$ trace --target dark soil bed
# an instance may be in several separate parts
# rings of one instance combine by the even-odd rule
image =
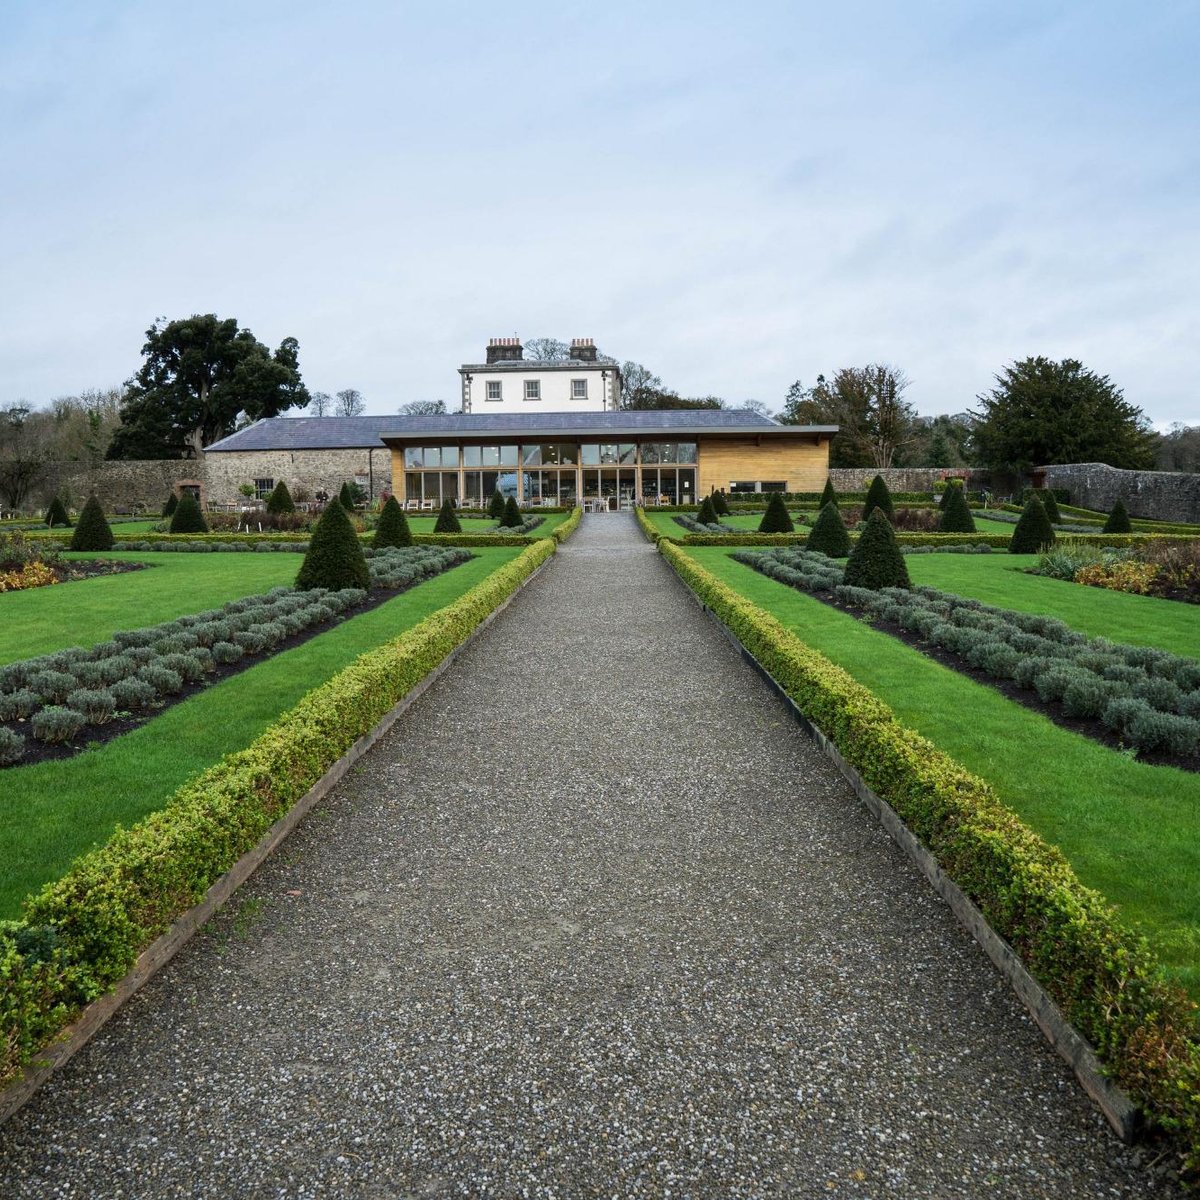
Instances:
[[[1200,588],[1195,589],[1173,588],[1162,588],[1145,593],[1147,598],[1154,598],[1195,605],[1200,605]],[[1041,578],[1049,579],[1079,587],[1094,587],[1098,590],[1119,592],[1119,594],[1141,594],[1139,593],[1122,593],[1117,589],[1101,588],[1096,585],[1083,584],[1070,580],[1063,579],[1059,576],[1041,573],[1033,570],[1026,569],[1025,573]]]

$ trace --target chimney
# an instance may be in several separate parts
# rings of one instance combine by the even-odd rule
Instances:
[[[523,348],[519,337],[490,338],[488,345],[486,362],[490,364],[506,361],[523,361]]]
[[[572,361],[597,362],[597,349],[592,338],[573,338],[569,350],[569,357]]]

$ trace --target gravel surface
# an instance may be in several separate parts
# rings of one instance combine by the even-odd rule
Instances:
[[[0,1133],[0,1196],[125,1197],[1138,1197],[1174,1194],[1117,1141],[977,948],[758,679],[690,600],[626,515],[596,515],[210,925]]]

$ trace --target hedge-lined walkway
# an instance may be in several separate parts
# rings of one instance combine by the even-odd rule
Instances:
[[[0,1196],[883,1196],[1135,1197],[1160,1194],[1155,1179],[1115,1140],[972,943],[676,581],[627,516],[596,515],[241,894],[240,898],[0,1133]]]

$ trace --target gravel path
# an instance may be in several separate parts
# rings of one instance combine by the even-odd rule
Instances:
[[[241,892],[238,898],[0,1133],[0,1196],[17,1197],[804,1197],[1135,1197],[1171,1194],[1115,1139],[977,949],[772,696],[690,601],[627,516],[597,515]]]

